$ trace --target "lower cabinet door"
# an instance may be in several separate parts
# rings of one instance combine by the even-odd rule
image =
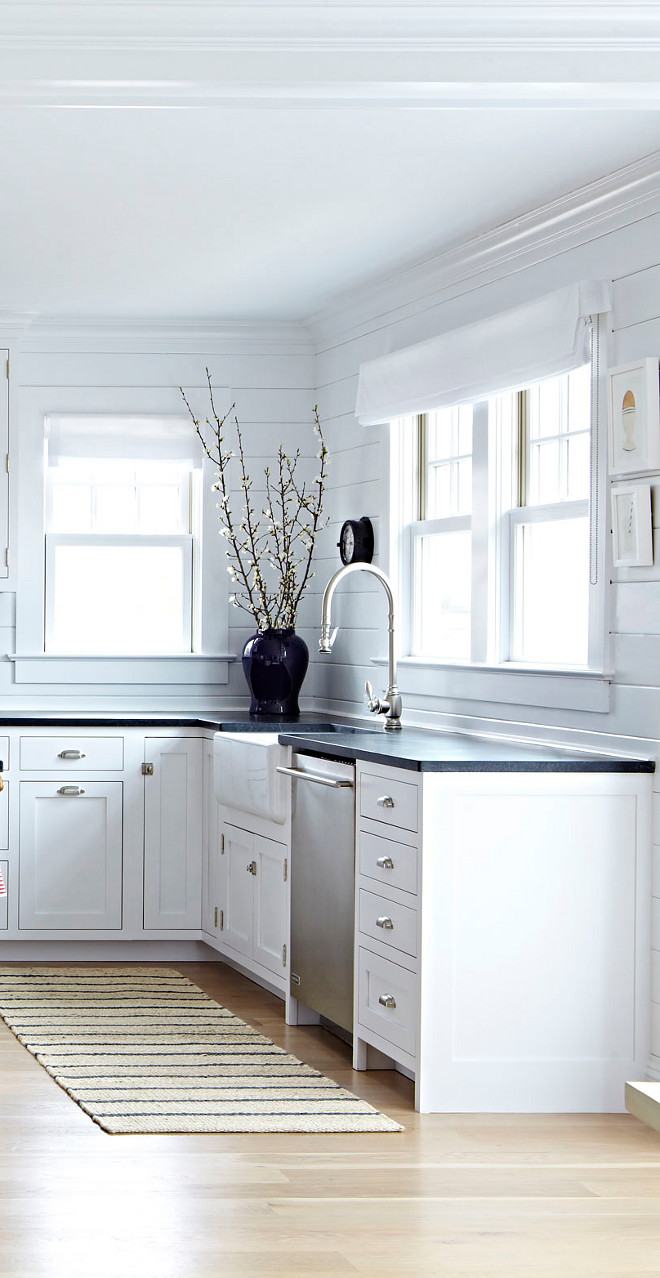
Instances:
[[[120,929],[122,925],[122,781],[76,783],[71,779],[60,778],[50,782],[20,782],[19,926],[23,929],[64,930],[74,929],[89,930]]]
[[[288,905],[287,886],[288,866],[286,845],[226,823],[223,827],[221,896],[223,917],[222,943],[262,967],[281,977],[284,973],[287,961],[286,950]]]
[[[145,814],[144,859],[144,929],[199,929],[201,924],[203,753],[201,740],[194,738],[145,738],[145,762],[154,769],[144,780]]]
[[[254,835],[239,828],[224,825],[224,874],[225,892],[223,942],[228,946],[246,956],[251,957],[253,945],[254,885]]]
[[[288,963],[285,948],[287,930],[287,893],[286,880],[288,869],[285,846],[275,841],[254,835],[254,855],[257,871],[254,881],[254,959],[265,967],[281,976]]]

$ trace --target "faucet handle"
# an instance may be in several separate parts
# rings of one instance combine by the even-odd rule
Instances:
[[[367,680],[365,683],[366,703],[369,710],[374,713],[380,710],[380,699],[373,696],[373,689],[371,683]]]

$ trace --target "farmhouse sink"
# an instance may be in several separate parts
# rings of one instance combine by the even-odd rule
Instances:
[[[277,773],[277,765],[286,763],[287,749],[278,743],[278,734],[271,732],[232,732],[223,731],[214,733],[214,787],[216,799],[223,804],[240,812],[252,814],[283,824],[287,813],[287,784],[284,777]]]

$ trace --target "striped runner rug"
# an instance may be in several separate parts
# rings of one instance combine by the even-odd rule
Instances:
[[[401,1131],[399,1125],[350,1092],[285,1051],[227,1010],[176,970],[134,967],[114,968],[19,967],[0,967],[0,1015],[18,1039],[64,1090],[104,1131],[114,1134],[159,1133],[348,1133]]]

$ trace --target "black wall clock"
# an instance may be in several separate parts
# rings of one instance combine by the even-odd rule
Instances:
[[[347,520],[343,523],[338,544],[341,560],[344,565],[357,562],[369,563],[373,560],[374,548],[374,535],[373,526],[369,517],[363,517],[358,520]]]

